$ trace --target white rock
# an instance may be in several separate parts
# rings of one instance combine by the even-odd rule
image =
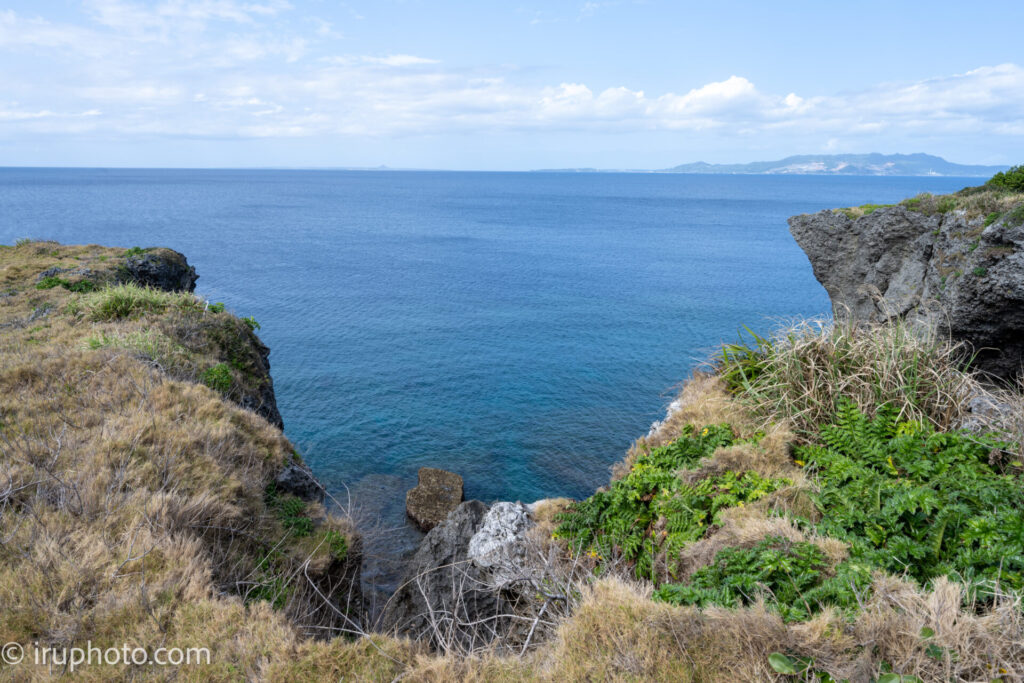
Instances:
[[[527,547],[525,533],[534,525],[529,508],[518,502],[500,502],[493,505],[486,514],[482,525],[469,541],[467,556],[479,567],[491,569],[496,585],[500,587],[524,576]]]

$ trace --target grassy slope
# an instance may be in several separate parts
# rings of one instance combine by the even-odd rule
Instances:
[[[28,243],[0,249],[0,566],[0,640],[71,646],[89,639],[95,644],[202,645],[215,652],[213,669],[190,672],[194,677],[256,675],[269,652],[287,653],[296,648],[301,626],[336,626],[339,618],[316,598],[312,583],[327,584],[356,540],[347,521],[285,496],[267,496],[267,486],[281,466],[297,457],[290,443],[262,418],[229,402],[234,382],[245,382],[243,362],[231,365],[227,383],[215,390],[193,380],[225,362],[227,330],[239,330],[238,358],[255,351],[246,343],[249,327],[227,312],[212,312],[195,296],[121,287],[74,293],[75,283],[39,288],[37,273],[55,266],[89,269],[88,279],[103,284],[122,262],[124,250]],[[93,668],[83,676],[107,681],[114,671]],[[157,673],[143,669],[123,674],[143,677]]]

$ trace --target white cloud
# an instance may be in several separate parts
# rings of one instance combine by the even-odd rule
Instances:
[[[403,54],[396,54],[383,57],[361,57],[360,60],[369,64],[379,64],[385,66],[399,67],[438,64],[438,60],[411,55]]]
[[[87,125],[122,137],[136,134],[224,137],[282,137],[332,135],[399,136],[486,131],[582,131],[620,133],[661,130],[729,135],[819,136],[820,144],[841,147],[852,137],[889,133],[907,136],[963,135],[1024,136],[1024,68],[1015,64],[986,66],[962,73],[907,83],[886,83],[852,94],[765,92],[741,74],[675,92],[647,93],[626,83],[607,88],[568,79],[544,85],[526,81],[514,68],[452,67],[430,56],[398,52],[373,55],[323,56],[339,37],[334,27],[314,17],[282,21],[291,5],[279,0],[164,0],[150,4],[120,0],[88,0],[90,23],[80,25],[0,10],[0,53],[30,56],[40,67],[33,76],[0,62],[0,81],[5,83],[5,96],[22,104],[0,108],[1,134],[11,136],[45,120],[53,132],[78,133]],[[103,106],[103,116],[60,115],[53,112],[87,111],[96,106]],[[588,13],[607,3],[589,3]]]

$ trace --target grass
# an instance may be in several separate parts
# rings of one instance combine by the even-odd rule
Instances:
[[[191,294],[164,291],[131,283],[125,283],[87,294],[72,303],[73,311],[79,312],[95,322],[113,321],[128,318],[137,318],[147,314],[160,314],[172,308],[184,311],[189,310],[202,310],[202,301]]]
[[[1011,210],[1024,204],[1024,186],[1021,181],[1022,174],[1020,165],[1007,172],[998,174],[981,186],[969,187],[948,195],[933,195],[927,192],[904,200],[897,205],[907,210],[930,215],[941,215],[956,211],[962,211],[968,220],[982,219],[983,226],[987,227]],[[851,218],[855,219],[895,205],[873,204],[867,204],[857,207],[835,209]],[[1024,222],[1023,213],[1019,222]]]
[[[784,417],[806,434],[829,422],[841,398],[852,400],[860,409],[871,413],[880,404],[892,405],[904,419],[928,421],[940,428],[949,428],[965,416],[965,398],[975,392],[978,382],[959,370],[966,357],[964,349],[935,337],[924,337],[902,322],[870,326],[852,322],[804,321],[765,337],[750,333],[749,338],[724,346],[718,368],[729,389],[763,419]]]

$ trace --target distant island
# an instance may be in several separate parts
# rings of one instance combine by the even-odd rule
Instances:
[[[843,154],[797,155],[774,161],[762,161],[738,164],[712,164],[701,161],[658,170],[620,170],[604,172],[632,172],[710,174],[842,175],[989,177],[1009,167],[1003,166],[967,165],[950,162],[940,157],[923,153],[907,154],[892,154],[870,153],[866,154]],[[553,172],[603,172],[592,168],[575,168],[571,169],[544,169]]]

